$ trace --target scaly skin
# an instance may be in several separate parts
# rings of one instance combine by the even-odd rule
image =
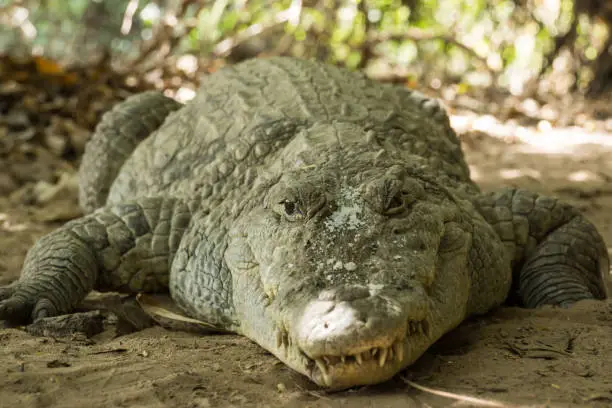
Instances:
[[[180,108],[181,104],[156,92],[146,92],[132,96],[123,103],[118,105],[109,113],[105,115],[97,127],[97,131],[88,142],[81,166],[87,172],[87,176],[81,178],[79,201],[82,208],[87,212],[91,212],[105,204],[109,189],[124,162],[131,154],[137,145],[161,125],[168,114]]]
[[[403,88],[377,84],[360,75],[321,64],[285,58],[249,61],[220,71],[206,78],[196,98],[182,108],[154,93],[128,99],[106,116],[87,150],[81,171],[81,200],[86,209],[101,208],[41,239],[28,254],[20,281],[0,290],[0,319],[32,320],[70,312],[92,288],[132,291],[167,291],[186,314],[222,329],[248,336],[293,368],[323,386],[335,389],[384,381],[415,361],[430,345],[469,316],[485,312],[511,298],[529,308],[544,304],[567,305],[581,299],[604,298],[608,264],[605,243],[592,225],[573,208],[555,200],[517,189],[483,195],[471,180],[458,141],[442,108],[434,101]],[[96,157],[111,161],[104,166]]]

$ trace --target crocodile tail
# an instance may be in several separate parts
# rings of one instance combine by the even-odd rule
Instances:
[[[178,102],[165,96],[159,92],[151,91],[132,96],[117,105],[103,116],[94,133],[86,146],[80,167],[79,198],[80,205],[85,212],[89,213],[105,204],[111,186],[120,169],[125,161],[132,153],[138,144],[158,128],[169,114],[183,106]]]

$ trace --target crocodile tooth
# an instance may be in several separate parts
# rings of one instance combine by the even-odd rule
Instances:
[[[363,362],[362,356],[361,353],[357,353],[356,355],[355,353],[355,357],[357,364],[361,365]]]
[[[379,360],[378,360],[380,368],[381,367],[383,367],[385,363],[387,358],[388,350],[387,348],[381,348],[380,351]]]
[[[270,303],[274,300],[275,296],[274,292],[273,292],[272,288],[268,287],[269,288],[264,288],[264,291],[269,300]]]
[[[403,344],[401,340],[397,340],[393,345],[393,349],[397,357],[398,362],[402,362],[403,361],[404,353],[404,349]]]
[[[317,366],[325,378],[326,375],[327,377],[327,367],[322,359],[318,358],[314,360]]]
[[[346,363],[346,359],[345,355],[341,355],[340,357],[342,364],[345,364]]]
[[[421,322],[422,330],[422,331],[424,335],[428,335],[429,331],[429,324],[426,319]]]
[[[322,372],[322,374],[323,380],[326,386],[328,387],[332,385],[331,379],[328,373],[326,372]]]
[[[375,357],[378,352],[378,348],[373,348],[371,351],[372,358],[373,357]]]
[[[279,349],[282,344],[282,331],[279,329],[277,329],[276,334],[276,345]]]
[[[326,365],[330,365],[330,358],[327,356],[323,356],[323,359],[326,364]]]

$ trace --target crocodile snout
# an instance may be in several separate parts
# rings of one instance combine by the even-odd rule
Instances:
[[[342,387],[342,382],[349,378],[364,383],[370,383],[374,379],[390,377],[405,365],[410,349],[410,337],[425,336],[428,325],[422,314],[412,313],[408,305],[390,295],[379,285],[349,285],[337,288],[324,290],[304,308],[298,326],[293,328],[294,336],[293,342],[311,362],[311,378],[322,385],[329,387]]]

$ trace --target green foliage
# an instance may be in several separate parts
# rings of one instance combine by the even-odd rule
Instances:
[[[195,54],[203,57],[240,59],[263,52],[288,54],[325,60],[355,68],[366,68],[374,75],[416,75],[425,81],[452,78],[460,82],[476,71],[488,75],[490,84],[503,85],[518,93],[531,76],[538,74],[545,61],[545,54],[554,48],[554,39],[568,31],[574,22],[572,0],[526,1],[508,0],[492,1],[478,0],[321,0],[316,1],[218,0],[207,2],[193,2],[179,15],[184,0],[25,0],[15,5],[9,0],[0,0],[0,21],[7,22],[0,31],[0,51],[27,49],[70,61],[82,61],[84,56],[95,55],[108,51],[118,60],[136,59],[148,41],[159,41],[153,48],[167,44],[173,54]],[[601,52],[607,33],[591,19],[581,17],[576,44],[587,60],[592,60]],[[24,29],[22,19],[35,28],[35,35]],[[131,6],[134,14],[130,17],[127,13]]]

